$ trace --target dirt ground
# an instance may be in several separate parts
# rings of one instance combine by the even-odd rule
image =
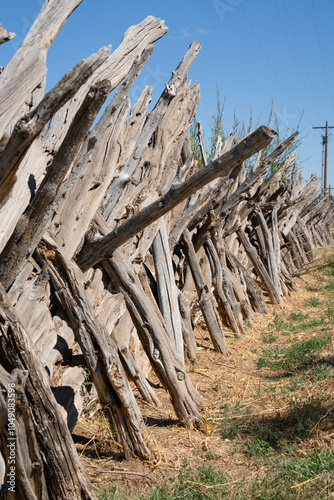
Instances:
[[[74,431],[74,441],[94,485],[106,487],[110,484],[117,485],[119,491],[129,496],[135,493],[145,493],[172,475],[176,475],[185,459],[192,466],[210,463],[230,477],[231,482],[254,477],[264,472],[264,464],[245,454],[242,436],[237,435],[232,440],[223,434],[224,420],[239,418],[238,408],[242,402],[243,417],[246,411],[250,418],[283,415],[293,397],[313,398],[303,386],[301,395],[296,388],[296,395],[283,389],[289,381],[283,377],[276,381],[266,377],[267,369],[257,369],[257,361],[264,349],[263,335],[271,331],[275,316],[287,318],[292,313],[307,313],[310,319],[319,315],[319,308],[307,308],[305,303],[310,297],[325,301],[327,296],[323,286],[325,278],[316,271],[305,274],[296,280],[300,290],[286,297],[280,306],[268,305],[269,315],[255,314],[254,321],[246,324],[247,334],[238,339],[226,327],[225,334],[229,350],[228,356],[216,353],[213,349],[203,319],[199,319],[196,326],[196,336],[199,348],[197,363],[187,366],[189,375],[204,404],[208,435],[195,430],[189,430],[178,426],[168,395],[153,374],[150,379],[161,402],[161,408],[155,408],[145,403],[135,390],[146,424],[147,441],[152,452],[152,459],[148,463],[137,460],[124,460],[121,449],[114,439],[103,416],[97,412],[93,419],[81,417]],[[329,444],[334,436],[330,429],[319,430],[308,438],[310,444],[314,439]],[[298,332],[294,338],[298,340],[319,334],[325,328],[330,331],[330,326],[317,326],[310,330]],[[333,407],[333,390],[326,402],[328,409]],[[333,351],[329,348],[328,357]]]

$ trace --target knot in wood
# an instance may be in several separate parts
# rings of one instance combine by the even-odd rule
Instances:
[[[177,378],[180,382],[181,381],[185,379],[185,374],[183,372],[179,371],[177,371]]]
[[[154,360],[158,360],[160,358],[160,354],[158,350],[159,349],[154,349],[153,352],[153,358]]]
[[[31,465],[32,465],[32,467],[33,471],[37,471],[41,469],[41,463],[38,461],[33,461]]]
[[[177,96],[176,95],[176,89],[174,84],[166,84],[165,89],[165,93],[170,96],[173,97]]]
[[[127,218],[128,218],[134,215],[134,210],[135,212],[134,206],[131,204],[130,204],[125,207],[126,209],[126,214]]]

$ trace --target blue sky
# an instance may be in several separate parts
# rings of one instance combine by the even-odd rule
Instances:
[[[227,128],[231,128],[235,109],[239,119],[248,122],[251,104],[255,122],[266,123],[273,99],[281,130],[296,128],[301,116],[301,134],[304,138],[300,150],[300,161],[306,178],[313,172],[321,173],[322,148],[321,143],[322,130],[313,130],[312,126],[324,126],[327,119],[334,127],[334,4],[333,0],[185,0],[162,2],[150,0],[141,2],[130,0],[125,2],[101,0],[85,0],[73,13],[55,40],[49,52],[47,89],[51,88],[77,61],[95,52],[102,46],[111,44],[114,50],[118,45],[125,30],[131,25],[139,22],[150,14],[165,20],[170,31],[155,44],[155,51],[132,91],[133,99],[145,83],[154,87],[153,104],[158,98],[170,76],[192,41],[197,40],[204,45],[189,74],[190,79],[199,81],[201,88],[201,100],[197,117],[202,122],[206,140],[209,136],[209,121],[216,102],[215,89],[217,83],[225,102],[224,118]],[[9,30],[16,33],[16,38],[0,46],[0,65],[5,66],[10,59],[34,20],[42,4],[42,0],[12,0],[2,4],[0,21]],[[328,151],[328,182],[334,187],[334,128]]]

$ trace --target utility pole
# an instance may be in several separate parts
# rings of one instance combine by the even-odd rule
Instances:
[[[325,196],[327,193],[327,168],[328,148],[328,130],[334,128],[334,126],[328,126],[328,121],[326,121],[326,123],[325,127],[317,127],[313,126],[313,129],[320,129],[325,130],[325,135],[322,136],[323,140],[323,145],[325,150],[324,153],[324,173],[323,186]]]

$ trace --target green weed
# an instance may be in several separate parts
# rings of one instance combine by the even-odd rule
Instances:
[[[300,322],[307,319],[308,318],[308,314],[298,313],[291,313],[289,317],[290,321],[296,322]]]
[[[330,334],[323,334],[323,335],[306,340],[294,343],[289,347],[280,349],[279,347],[269,348],[263,348],[263,354],[265,357],[260,358],[257,363],[257,367],[260,368],[266,367],[272,370],[284,370],[290,372],[301,370],[319,358],[317,351],[319,351],[331,343],[332,339]]]
[[[331,280],[326,284],[325,289],[327,291],[334,292],[334,279]]]
[[[298,330],[300,331],[318,327],[322,325],[323,323],[323,318],[315,318],[308,321],[303,322],[298,325],[299,326]]]
[[[299,376],[296,376],[292,377],[286,385],[285,387],[285,391],[290,392],[294,392],[301,387],[303,387],[305,384],[307,380],[307,379],[304,374]]]
[[[334,484],[334,472],[333,462],[334,454],[331,449],[325,448],[319,452],[312,450],[300,451],[301,456],[292,456],[282,459],[276,459],[272,466],[263,479],[256,479],[249,484],[245,484],[229,498],[238,499],[253,499],[258,498],[265,500],[294,500],[297,498],[303,500],[308,500],[311,498],[317,498],[317,500],[324,500],[332,497]]]
[[[274,317],[274,321],[268,324],[268,332],[263,332],[262,336],[262,340],[266,343],[271,343],[275,342],[278,338],[273,333],[278,331],[284,334],[294,334],[300,331],[320,326],[324,323],[324,318],[309,319],[309,315],[302,313],[291,313],[287,321],[283,319],[283,318],[276,314]],[[334,315],[334,308],[333,313]]]
[[[267,457],[274,454],[275,452],[274,448],[272,448],[268,442],[260,439],[254,439],[253,441],[249,442],[244,442],[244,444],[247,455],[260,458]]]
[[[224,426],[220,433],[223,438],[232,440],[238,437],[239,434],[245,422],[245,420],[244,419],[240,419],[234,420],[230,419],[232,420],[228,420],[224,421]]]
[[[331,303],[328,303],[326,308],[324,309],[323,314],[323,319],[327,320],[329,323],[333,323],[334,321],[334,302],[329,302]]]
[[[219,453],[217,449],[215,448],[205,448],[207,449],[202,448],[198,448],[196,451],[197,454],[203,456],[203,455],[207,458],[211,460],[215,460],[215,459],[219,458]]]
[[[279,338],[278,336],[273,334],[273,332],[269,332],[269,333],[262,332],[261,335],[261,340],[265,343],[270,344],[275,342]]]
[[[311,297],[305,301],[305,306],[316,307],[320,306],[321,302],[317,297]]]
[[[318,452],[315,450],[304,452],[304,456],[301,457],[297,456],[293,456],[286,460],[277,463],[280,476],[286,481],[294,483],[301,483],[317,476],[323,473],[331,473],[332,476],[334,472],[334,451],[329,448],[324,448]]]
[[[288,325],[284,320],[284,319],[280,317],[275,313],[273,322],[268,325],[269,328],[273,328],[277,330],[284,330],[286,329]]]
[[[314,380],[326,380],[326,379],[334,377],[334,367],[326,364],[316,364],[310,368],[310,378]]]
[[[319,288],[313,285],[306,285],[305,289],[310,292],[318,292],[319,290]]]
[[[266,470],[264,475],[259,475],[253,479],[248,478],[230,482],[227,477],[210,465],[191,468],[185,461],[177,477],[171,478],[155,488],[150,493],[135,497],[139,500],[219,500],[223,498],[228,498],[232,500],[260,499],[267,500],[288,500],[317,498],[317,500],[325,500],[332,496],[334,489],[334,451],[330,448],[324,448],[319,451],[315,450],[289,450],[284,458],[276,458]],[[247,443],[247,451],[251,456],[266,457],[274,455],[274,451],[268,443],[258,440],[251,444]],[[121,498],[114,496],[99,496],[101,500],[114,500]]]
[[[149,494],[140,497],[141,500],[208,500],[219,500],[227,494],[226,482],[227,484],[227,477],[221,474],[218,470],[211,466],[198,466],[195,470],[191,469],[186,460],[177,477],[171,479],[163,484],[158,486]]]
[[[106,489],[99,488],[97,491],[97,495],[99,500],[126,500],[126,497],[122,496],[119,494],[117,486],[113,485],[111,486],[110,486]]]
[[[334,260],[333,258],[329,258],[326,263],[323,267],[322,270],[323,274],[324,274],[330,277],[334,276]]]
[[[221,391],[222,387],[221,382],[220,382],[217,380],[213,382],[212,381],[211,386],[213,390],[219,392],[217,391]]]
[[[240,399],[232,406],[227,403],[222,404],[223,416],[225,417],[221,424],[222,426],[220,433],[223,438],[231,439],[232,440],[236,438],[247,421],[246,417],[246,413],[247,413],[245,404]],[[245,414],[245,418],[241,417]]]

